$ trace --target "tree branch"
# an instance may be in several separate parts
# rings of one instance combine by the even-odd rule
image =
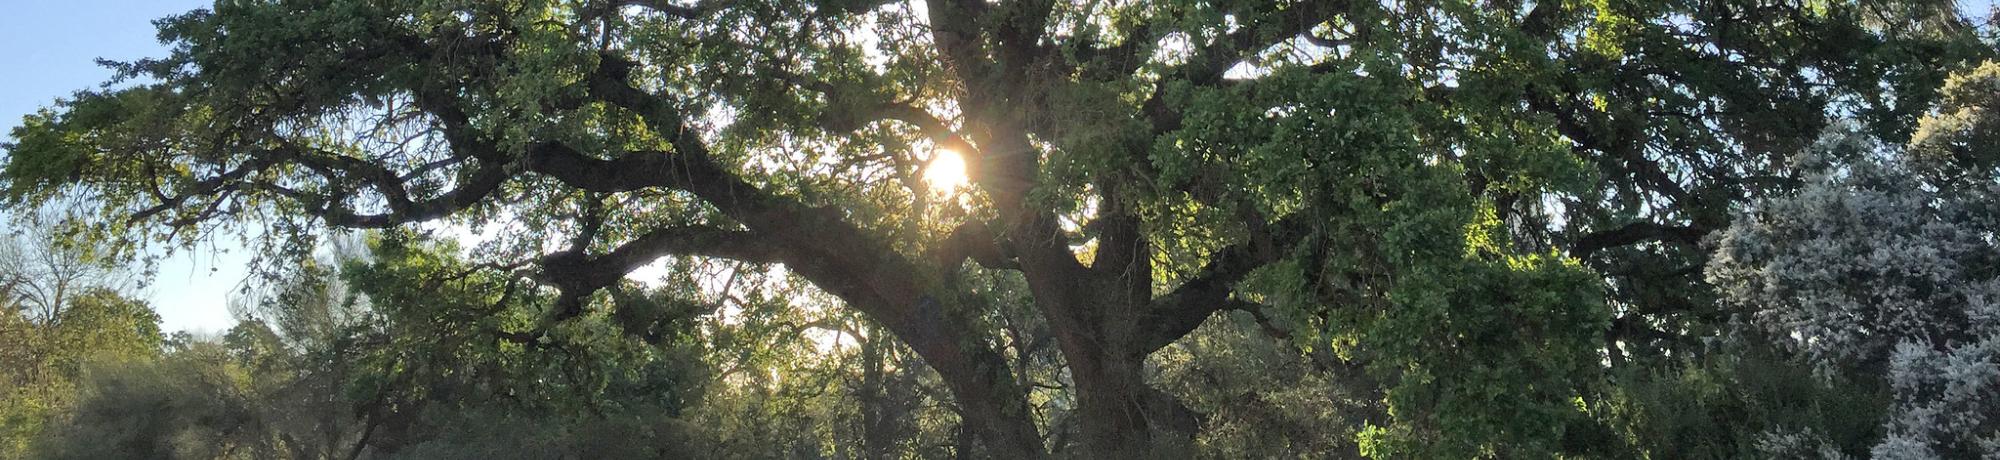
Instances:
[[[688,20],[698,20],[707,12],[713,9],[713,2],[699,2],[696,6],[690,7],[677,5],[668,0],[616,0],[610,3],[612,9],[630,6],[637,6],[664,14]]]
[[[1020,458],[1041,458],[1040,437],[1029,418],[1024,392],[1008,373],[1006,362],[972,320],[974,313],[957,306],[957,293],[934,295],[917,277],[917,266],[883,242],[850,223],[838,210],[808,206],[796,200],[769,193],[714,163],[698,134],[686,127],[680,113],[667,100],[635,88],[628,81],[633,62],[620,56],[607,55],[588,82],[590,96],[637,113],[653,130],[668,138],[675,151],[671,155],[654,152],[627,153],[614,160],[595,159],[552,142],[535,145],[528,168],[590,191],[617,191],[662,186],[686,191],[703,199],[756,235],[786,267],[890,329],[938,371],[975,417],[970,418],[999,455]]]
[[[1570,251],[1573,257],[1580,259],[1586,259],[1600,250],[1652,241],[1674,242],[1691,245],[1699,244],[1701,239],[1708,234],[1709,230],[1688,226],[1674,226],[1642,221],[1628,224],[1615,229],[1605,230],[1588,233],[1577,239]]]
[[[1168,293],[1155,299],[1145,312],[1138,344],[1133,350],[1142,357],[1169,344],[1192,331],[1216,312],[1229,307],[1234,285],[1254,270],[1277,260],[1283,255],[1278,249],[1292,247],[1303,241],[1309,232],[1304,217],[1294,214],[1272,226],[1269,231],[1253,235],[1249,240],[1226,247],[1216,252],[1198,273]]]
[[[930,259],[945,270],[954,270],[965,260],[970,259],[984,267],[995,269],[1017,269],[1021,267],[998,243],[996,237],[987,225],[981,221],[974,220],[966,222],[955,228],[941,245],[931,252]]]

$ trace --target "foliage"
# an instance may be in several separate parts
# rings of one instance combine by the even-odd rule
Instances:
[[[2000,246],[1995,246],[1994,177],[1977,159],[1992,155],[1991,146],[1975,143],[1992,119],[1980,90],[2000,81],[2000,69],[1989,64],[1955,79],[1946,88],[1946,106],[1925,121],[1908,149],[1887,150],[1850,136],[1831,136],[1804,161],[1818,168],[1798,194],[1761,201],[1722,236],[1718,256],[1709,268],[1710,280],[1774,340],[1801,350],[1825,372],[1847,371],[1887,381],[1896,402],[1883,425],[1887,434],[1871,453],[1880,458],[1950,458],[2000,455],[2000,420],[1993,420],[2000,373],[1993,346],[2000,337],[2000,277]]]
[[[84,376],[77,406],[66,414],[64,425],[51,431],[35,455],[50,458],[270,458],[285,454],[274,432],[258,412],[260,393],[249,373],[216,344],[204,343],[167,355],[163,360],[94,368]]]
[[[123,283],[77,251],[64,249],[56,239],[33,243],[10,238],[2,252],[16,256],[32,254],[33,259],[13,259],[17,264],[6,267],[31,269],[4,272],[8,285],[29,292],[0,296],[0,458],[24,458],[34,440],[46,431],[52,421],[71,411],[78,380],[92,366],[142,362],[158,354],[163,340],[158,324],[159,318],[148,305],[113,290]]]
[[[29,320],[48,323],[56,322],[75,298],[93,290],[126,291],[136,283],[138,273],[119,267],[116,247],[68,233],[72,228],[57,219],[56,214],[44,210],[16,220],[22,229],[0,239],[0,301],[12,308],[20,309]]]
[[[134,424],[173,427],[180,416],[229,421],[103,445],[131,454],[328,456],[344,445],[373,456],[653,456],[719,451],[747,457],[1360,456],[1399,458],[1526,458],[1860,453],[1956,456],[1989,450],[1993,276],[1993,95],[2000,73],[1988,31],[1944,1],[1741,2],[927,1],[230,1],[158,22],[169,56],[113,65],[120,80],[28,117],[2,148],[0,201],[12,210],[75,202],[74,236],[126,257],[148,242],[185,246],[231,232],[250,234],[271,288],[215,353],[177,339],[187,370],[135,366],[92,377],[90,408],[171,399],[167,392],[239,392],[260,407],[318,408],[321,418],[193,406]],[[378,231],[366,255],[292,265],[354,229]],[[969,160],[965,188],[936,190],[927,178],[945,149]],[[1826,398],[1856,398],[1888,412],[1826,417]],[[440,229],[493,234],[465,250],[425,236]],[[116,425],[79,411],[74,434]],[[59,346],[139,350],[129,344],[70,340]],[[202,375],[250,376],[212,385]]]
[[[559,341],[532,341],[562,354],[531,352],[468,319],[491,319],[479,309],[531,309],[532,301],[506,301],[462,290],[480,281],[449,278],[464,270],[450,257],[391,239],[376,245],[367,261],[351,260],[339,272],[353,293],[331,297],[366,302],[362,312],[329,337],[322,328],[286,328],[287,337],[256,319],[248,319],[215,340],[176,340],[160,358],[90,366],[77,383],[76,407],[64,410],[60,425],[42,437],[35,455],[56,458],[348,458],[354,452],[377,458],[454,458],[540,452],[551,455],[672,456],[694,445],[691,430],[672,421],[701,386],[689,380],[692,364],[599,322],[593,343],[591,327],[572,329]],[[301,299],[298,289],[280,290],[261,311],[278,313],[294,324],[328,323],[327,299]],[[101,340],[65,342],[66,349],[116,351],[119,344]],[[306,269],[290,286],[323,286],[328,272]],[[162,347],[156,336],[144,349],[157,353]],[[76,320],[67,324],[102,326]]]
[[[1881,417],[1891,403],[1885,386],[1878,379],[1843,377],[1828,379],[1814,373],[1812,366],[1784,353],[1764,348],[1765,344],[1749,344],[1740,349],[1715,354],[1680,369],[1629,369],[1614,377],[1619,384],[1612,387],[1606,417],[1614,431],[1630,438],[1632,451],[1649,458],[1757,458],[1761,457],[1814,458],[1864,457],[1882,433]]]

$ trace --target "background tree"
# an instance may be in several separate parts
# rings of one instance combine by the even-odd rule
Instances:
[[[100,265],[89,253],[55,238],[35,240],[10,238],[1,243],[0,279],[14,290],[0,293],[0,332],[0,457],[23,458],[30,444],[55,419],[71,410],[76,382],[90,365],[139,362],[158,354],[162,339],[158,316],[143,302],[125,297],[120,291],[129,280],[118,275],[124,272]]]
[[[5,240],[0,242],[0,298],[33,321],[52,324],[59,321],[64,311],[75,298],[93,290],[127,291],[138,284],[138,273],[124,268],[119,262],[116,246],[92,240],[74,233],[73,222],[56,212],[57,205],[29,211],[15,219],[14,231],[4,236]]]
[[[333,273],[308,264],[269,296],[258,310],[299,325],[312,315],[327,315],[326,303],[352,301],[345,325],[328,336],[318,327],[282,331],[250,317],[219,337],[171,342],[159,358],[88,367],[76,385],[74,407],[58,411],[54,426],[36,438],[32,456],[56,458],[482,458],[495,456],[682,457],[707,444],[699,431],[676,419],[699,397],[703,367],[691,355],[666,347],[687,340],[683,326],[662,323],[645,332],[625,333],[614,319],[599,313],[567,323],[556,340],[493,341],[494,335],[509,336],[522,318],[547,313],[548,296],[505,298],[493,287],[498,278],[471,271],[450,255],[455,249],[389,240],[370,242],[366,258],[345,260]],[[303,299],[300,286],[326,286],[328,276],[338,276],[349,289],[318,299]],[[75,345],[71,349],[107,348]]]
[[[1830,136],[1803,160],[1815,172],[1798,194],[1760,201],[1722,236],[1718,255],[1707,274],[1729,301],[1748,309],[1750,320],[1783,344],[1798,348],[1826,373],[1850,372],[1887,383],[1895,404],[1883,426],[1888,435],[1870,451],[1875,458],[1950,458],[2000,455],[2000,421],[1991,416],[2000,406],[2000,316],[2000,250],[1992,238],[2000,229],[1992,194],[1996,190],[1993,144],[1983,142],[1996,122],[1994,98],[2000,91],[2000,66],[1989,63],[1949,80],[1939,110],[1925,118],[1908,146],[1890,149],[1858,135]]]

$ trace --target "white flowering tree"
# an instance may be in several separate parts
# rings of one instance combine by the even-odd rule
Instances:
[[[1885,436],[1871,452],[1877,458],[1994,458],[2000,455],[2000,244],[1994,199],[2000,187],[1993,170],[2000,146],[1988,141],[2000,119],[1992,110],[2000,95],[2000,65],[1989,64],[1948,82],[1941,105],[1905,148],[1885,147],[1858,135],[1829,134],[1794,164],[1804,170],[1807,184],[1796,194],[1753,203],[1720,238],[1718,251],[1707,270],[1708,279],[1751,326],[1800,352],[1821,371],[1883,375],[1896,404],[1884,422]]]

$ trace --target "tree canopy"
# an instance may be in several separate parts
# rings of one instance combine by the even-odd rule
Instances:
[[[107,407],[153,403],[181,373],[276,373],[346,389],[297,398],[358,408],[354,419],[315,421],[320,438],[226,429],[195,443],[221,452],[141,443],[67,455],[475,456],[471,451],[657,457],[702,444],[748,456],[1251,457],[1501,458],[1798,455],[1932,458],[1998,454],[1995,316],[1994,105],[2000,79],[1991,27],[1949,2],[1535,1],[1298,1],[305,0],[227,2],[157,22],[169,56],[111,64],[119,79],[27,117],[4,147],[0,203],[19,211],[65,202],[76,239],[104,243],[103,257],[132,261],[142,247],[248,234],[274,286],[266,312],[213,346],[188,343],[158,364],[106,371],[69,423],[100,427]],[[371,231],[368,255],[334,263],[302,262],[348,231]],[[220,404],[127,422],[156,428],[238,406]],[[464,251],[438,241],[455,230],[495,235]],[[1876,412],[1826,417],[1828,405],[1850,403]],[[799,451],[752,453],[787,435]],[[522,439],[545,439],[548,450],[506,450]],[[236,378],[212,391],[259,394]],[[262,372],[257,349],[289,362]],[[839,387],[848,394],[770,393]],[[536,426],[534,414],[574,421]]]

